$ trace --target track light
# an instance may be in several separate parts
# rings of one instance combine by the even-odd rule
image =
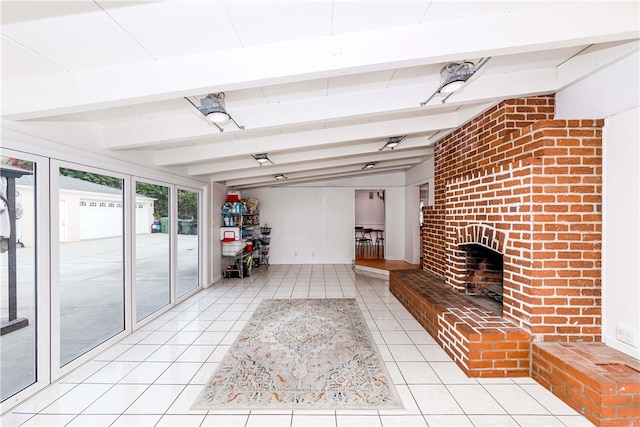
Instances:
[[[244,126],[239,126],[237,123],[227,111],[225,105],[225,95],[223,91],[218,93],[213,93],[209,94],[204,98],[200,100],[200,106],[196,106],[189,98],[185,98],[204,116],[215,126],[222,132],[224,131],[221,126],[231,121],[240,129],[244,129]]]
[[[401,141],[405,138],[406,138],[406,135],[401,135],[403,136],[399,136],[389,137],[385,145],[378,150],[381,151],[388,148],[389,149],[393,149],[398,145],[399,145]]]
[[[259,154],[255,154],[251,156],[259,163],[260,167],[261,166],[267,163],[274,164],[269,158],[268,159],[267,153],[261,153]]]
[[[361,168],[362,170],[369,169],[373,168],[376,164],[375,162],[371,162],[367,163]]]
[[[275,174],[273,175],[276,180],[278,181],[287,179],[287,178],[284,174],[280,173],[279,174]]]
[[[421,107],[425,105],[437,94],[444,94],[446,95],[442,102],[443,103],[456,91],[463,87],[466,82],[483,66],[492,58],[490,57],[486,57],[480,60],[477,65],[471,62],[466,61],[455,63],[449,63],[442,68],[440,73],[441,83],[434,93],[425,101],[420,103]]]

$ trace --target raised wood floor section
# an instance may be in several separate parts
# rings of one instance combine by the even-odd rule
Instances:
[[[364,259],[356,259],[353,264],[356,266],[366,267],[372,269],[388,271],[411,270],[420,270],[420,264],[411,264],[405,261],[401,260],[384,260],[376,259],[378,260]]]

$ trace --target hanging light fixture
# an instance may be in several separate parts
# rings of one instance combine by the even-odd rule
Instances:
[[[276,180],[278,181],[282,180],[286,180],[287,178],[284,174],[280,173],[273,175]]]
[[[239,126],[237,123],[227,111],[225,105],[225,96],[224,92],[210,93],[204,98],[200,100],[200,106],[195,105],[189,98],[185,98],[204,116],[215,126],[222,132],[224,131],[221,126],[231,121],[240,129],[244,129],[244,126]]]
[[[399,136],[389,137],[385,145],[378,150],[381,151],[388,148],[389,149],[393,149],[398,145],[399,145],[401,141],[405,138],[406,138],[406,135],[401,135],[403,136]]]
[[[267,153],[261,153],[259,154],[255,154],[251,156],[259,163],[260,167],[261,166],[267,163],[274,164],[269,158],[268,159]]]
[[[468,80],[483,66],[492,58],[490,57],[485,57],[479,61],[477,65],[468,61],[449,63],[442,68],[440,72],[440,78],[441,84],[431,96],[425,101],[420,103],[421,107],[425,105],[437,94],[444,94],[446,95],[442,102],[443,103],[456,91],[463,87]]]
[[[361,168],[362,170],[369,169],[373,168],[376,164],[375,162],[371,162],[367,163]]]

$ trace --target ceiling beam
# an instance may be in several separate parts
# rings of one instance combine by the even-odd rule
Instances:
[[[449,22],[436,22],[410,26],[343,34],[269,45],[226,50],[207,54],[179,57],[57,74],[3,80],[2,112],[7,119],[20,120],[175,98],[181,96],[240,89],[393,68],[438,63],[477,57],[503,55],[621,40],[635,40],[639,31],[637,2],[606,2],[570,3],[535,8],[503,14],[466,19],[458,29]],[[540,31],[540,23],[544,23],[544,31]],[[439,43],[426,43],[433,39]]]
[[[245,169],[220,172],[210,172],[213,168],[209,165],[189,167],[189,174],[193,176],[200,175],[209,175],[209,180],[214,181],[224,181],[235,179],[279,173],[289,173],[335,167],[357,165],[361,168],[365,163],[372,162],[383,162],[404,159],[423,159],[433,154],[433,149],[430,147],[413,150],[393,150],[393,152],[380,152],[370,153],[366,155],[355,157],[328,159],[319,159],[296,163],[286,164],[279,164],[260,166],[253,162],[253,166]]]

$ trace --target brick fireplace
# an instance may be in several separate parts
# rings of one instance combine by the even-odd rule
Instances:
[[[504,101],[442,140],[435,146],[435,204],[424,209],[423,249],[425,269],[444,279],[448,285],[462,292],[469,290],[468,276],[469,248],[486,248],[503,258],[503,317],[531,333],[533,341],[600,341],[601,180],[601,120],[554,120],[554,96],[541,97]]]
[[[602,146],[603,120],[554,120],[554,96],[503,101],[437,143],[434,152],[434,204],[423,209],[424,225],[421,231],[423,252],[423,271],[390,273],[390,289],[469,377],[531,376],[598,426],[638,425],[640,362],[601,344]],[[468,294],[487,294],[490,290],[502,292],[501,314],[470,301]]]

